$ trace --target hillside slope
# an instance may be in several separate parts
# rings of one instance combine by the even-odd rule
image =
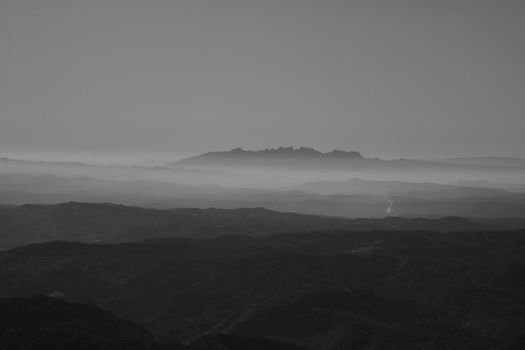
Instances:
[[[12,249],[0,255],[0,295],[11,296],[32,294],[59,295],[63,299],[95,304],[124,318],[136,321],[164,341],[191,340],[207,335],[226,333],[240,336],[273,338],[318,349],[336,349],[342,346],[359,349],[382,343],[381,348],[434,348],[439,349],[492,348],[524,341],[525,287],[522,277],[525,273],[525,235],[524,231],[443,233],[422,231],[406,232],[385,231],[357,232],[341,231],[267,236],[263,237],[230,236],[197,241],[190,239],[158,239],[141,242],[111,245],[52,242]]]

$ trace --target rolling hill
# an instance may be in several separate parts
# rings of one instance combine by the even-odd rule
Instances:
[[[123,242],[162,237],[179,237],[206,238],[231,235],[261,236],[278,233],[336,230],[356,230],[360,231],[381,230],[405,231],[410,230],[432,230],[445,232],[456,231],[489,230],[504,230],[525,227],[525,223],[522,219],[508,220],[476,220],[454,217],[434,218],[436,219],[388,217],[381,219],[349,219],[271,211],[263,208],[225,209],[149,209],[104,203],[87,203],[70,202],[53,205],[26,205],[0,208],[0,247],[5,248],[27,244],[55,240],[62,240],[82,242]]]
[[[174,238],[112,245],[52,242],[12,249],[0,254],[0,296],[8,297],[32,294],[54,295],[61,299],[97,305],[123,318],[133,320],[149,330],[162,342],[189,341],[221,333],[244,337],[268,338],[315,349],[368,348],[374,344],[380,349],[443,349],[497,349],[524,344],[525,286],[521,277],[525,272],[524,231],[442,233],[423,231],[404,232],[386,231],[356,232],[340,231],[297,234],[285,234],[260,237],[230,236],[201,240]]]

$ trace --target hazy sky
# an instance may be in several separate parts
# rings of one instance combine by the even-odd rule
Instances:
[[[0,151],[148,152],[179,153],[242,147],[250,149],[291,145],[315,147],[324,150],[335,148],[358,150],[369,156],[398,157],[422,157],[476,155],[525,156],[525,1],[521,0],[337,0],[11,0],[0,0]]]

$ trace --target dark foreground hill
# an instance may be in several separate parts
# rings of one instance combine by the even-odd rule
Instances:
[[[201,338],[190,344],[174,343],[159,344],[148,331],[134,323],[114,316],[100,308],[86,304],[71,303],[44,296],[33,296],[25,298],[0,298],[0,348],[4,350],[19,350],[23,349],[40,350],[153,350],[234,350],[248,349],[259,350],[300,350],[301,348],[293,345],[264,339],[218,334]]]
[[[190,341],[204,349],[214,349],[208,344],[237,344],[239,349],[260,349],[239,344],[248,339],[265,338],[316,349],[521,349],[525,342],[525,231],[442,233],[423,231],[404,232],[388,231],[353,232],[340,231],[266,236],[262,237],[231,236],[200,240],[173,238],[112,245],[52,242],[16,248],[0,254],[0,295],[6,297],[42,294],[76,302],[91,303],[142,325],[163,342]]]
[[[475,220],[453,217],[446,217],[434,219],[389,217],[382,219],[350,219],[279,212],[258,208],[232,209],[169,209],[165,210],[130,207],[121,205],[71,202],[53,205],[27,205],[0,208],[0,249],[28,244],[54,240],[61,240],[87,242],[125,242],[162,237],[179,237],[204,238],[241,234],[251,236],[262,236],[279,233],[337,230],[357,230],[361,231],[376,230],[429,230],[445,232],[456,231],[468,231],[505,230],[525,227],[525,219],[505,220],[501,219]]]
[[[132,322],[122,320],[94,306],[83,304],[74,304],[43,296],[37,296],[26,298],[0,298],[0,338],[1,348],[6,350],[31,349],[52,349],[56,350],[83,349],[89,350],[116,349],[142,350],[152,348],[156,342],[149,332]]]

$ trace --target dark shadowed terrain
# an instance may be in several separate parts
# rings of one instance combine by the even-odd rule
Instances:
[[[228,236],[198,241],[190,238],[166,238],[114,245],[52,242],[11,249],[0,254],[0,294],[4,297],[40,294],[71,301],[94,304],[125,319],[133,320],[147,329],[161,342],[227,342],[229,338],[210,338],[206,335],[225,334],[253,338],[267,338],[315,349],[366,349],[372,347],[380,349],[519,349],[525,340],[525,285],[522,278],[525,274],[525,232],[518,231],[444,233],[421,231],[406,232],[386,231],[355,232],[349,231],[285,234],[260,237]]]
[[[304,348],[280,342],[257,338],[243,337],[231,335],[223,335],[205,336],[189,344],[184,344],[179,342],[165,343],[158,343],[148,331],[135,323],[118,318],[96,307],[86,304],[70,303],[46,296],[33,296],[24,298],[0,298],[0,343],[4,350],[37,349],[46,350],[50,349],[59,350],[79,349],[84,350],[181,350],[239,350],[243,349],[264,350],[268,349],[285,350],[299,350]]]
[[[425,230],[444,232],[457,231],[481,231],[519,229],[525,226],[525,219],[469,219],[457,217],[420,218],[387,217],[380,219],[352,219],[278,212],[262,208],[220,209],[149,209],[104,203],[86,203],[71,202],[52,205],[29,205],[0,207],[0,249],[27,244],[55,240],[62,240],[82,242],[125,242],[160,237],[177,237],[206,238],[230,235],[262,236],[279,233],[339,230],[358,230],[362,231],[379,230],[408,231]]]

